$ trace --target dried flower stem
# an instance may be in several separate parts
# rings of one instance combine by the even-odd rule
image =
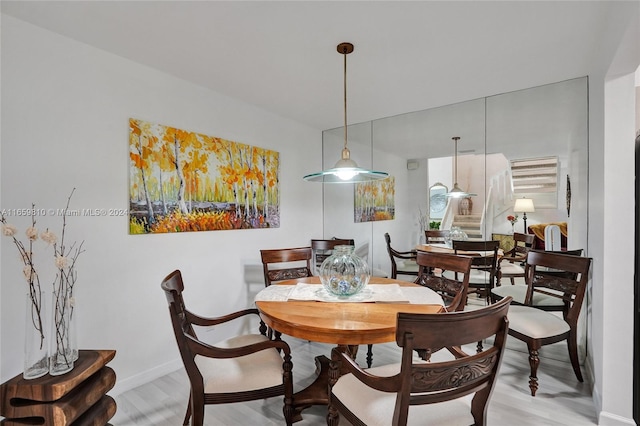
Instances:
[[[28,250],[21,241],[12,235],[12,240],[17,248],[22,261],[25,266],[24,271],[29,287],[29,294],[31,301],[31,319],[34,327],[40,335],[40,349],[43,349],[44,339],[44,332],[41,314],[42,308],[42,296],[39,278],[34,265],[33,258],[33,239],[29,238]],[[35,204],[32,203],[31,218],[32,228],[35,228],[36,223],[35,216]],[[0,222],[6,226],[8,226],[5,216],[0,212]]]
[[[84,241],[75,249],[75,242],[67,249],[65,245],[66,217],[70,202],[75,189],[74,187],[68,198],[63,217],[63,223],[61,235],[60,244],[55,243],[53,244],[58,270],[54,283],[54,322],[57,353],[63,356],[65,363],[70,364],[72,361],[67,358],[70,354],[68,345],[69,343],[69,324],[66,322],[70,319],[73,312],[73,290],[76,279],[75,265],[78,257],[84,251],[82,248]]]

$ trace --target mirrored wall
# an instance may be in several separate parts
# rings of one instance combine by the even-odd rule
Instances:
[[[511,233],[512,227],[506,216],[514,214],[513,206],[516,198],[525,197],[534,200],[535,212],[527,213],[527,225],[567,222],[567,248],[587,248],[588,121],[587,77],[584,77],[416,112],[350,125],[348,129],[350,154],[360,166],[388,172],[395,181],[391,194],[384,195],[393,197],[392,220],[385,215],[379,220],[362,222],[355,217],[355,203],[358,184],[324,184],[324,237],[354,238],[358,250],[376,270],[390,272],[390,266],[384,238],[385,233],[390,233],[392,245],[399,250],[410,250],[420,243],[423,230],[432,222],[439,222],[442,229],[448,229],[460,212],[466,213],[466,220],[478,221],[479,237],[489,239]],[[344,142],[343,127],[323,132],[323,166],[333,165],[338,158]],[[451,189],[456,181],[463,190],[476,193],[462,211],[458,201],[447,198],[443,209],[441,197],[432,197],[434,184]],[[517,213],[520,218],[513,228],[517,232],[524,231],[522,213]],[[460,137],[455,153],[453,137]],[[530,164],[524,172],[516,171],[524,164]],[[455,158],[459,167],[454,175]]]

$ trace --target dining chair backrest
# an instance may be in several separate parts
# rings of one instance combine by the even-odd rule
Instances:
[[[513,257],[524,257],[532,247],[535,239],[535,235],[531,234],[514,233],[513,235],[514,245],[512,249],[505,253],[506,258]]]
[[[472,259],[470,257],[458,256],[452,254],[425,252],[419,251],[417,255],[417,262],[420,268],[418,276],[414,283],[430,288],[441,295],[445,304],[445,308],[447,312],[458,311],[463,311],[466,302],[470,271]],[[442,275],[447,271],[453,272],[456,279],[448,278]]]
[[[446,417],[461,415],[443,407],[429,405],[462,398],[468,395],[474,395],[470,404],[471,424],[486,425],[489,400],[496,383],[505,348],[508,325],[507,315],[511,298],[507,297],[499,302],[477,310],[433,314],[397,313],[396,342],[402,351],[399,371],[392,375],[388,371],[397,371],[396,366],[382,370],[385,374],[378,375],[376,369],[363,370],[345,353],[333,348],[332,357],[338,362],[332,363],[332,374],[329,381],[330,395],[327,424],[338,425],[341,415],[352,424],[364,425],[379,424],[405,426],[412,417],[412,424],[422,424],[432,414],[438,418],[433,424],[448,424]],[[426,362],[417,360],[413,355],[414,351],[428,351],[432,348],[459,347],[486,339],[491,345],[481,352],[469,355],[461,351],[460,356],[452,360]],[[368,406],[369,400],[363,401],[363,395],[370,395],[376,402],[375,410]],[[341,367],[350,373],[341,376],[338,372]]]
[[[312,276],[311,261],[313,253],[311,247],[300,247],[298,248],[268,249],[260,250],[264,276],[265,286],[269,286],[274,282],[291,279],[294,279]]]
[[[576,325],[586,290],[592,258],[570,255],[560,252],[551,252],[532,250],[528,253],[525,271],[525,279],[528,286],[525,304],[530,306],[535,292],[563,300],[568,307],[564,318],[572,327]]]
[[[452,244],[455,254],[469,256],[472,260],[471,267],[472,271],[469,283],[469,288],[475,288],[477,292],[486,291],[485,297],[488,304],[490,300],[490,291],[494,286],[496,281],[498,254],[499,246],[500,242],[495,240],[479,241],[469,241],[453,240]]]
[[[355,246],[354,239],[342,239],[334,238],[332,239],[311,239],[311,247],[313,255],[313,259],[312,264],[314,268],[314,273],[318,276],[320,267],[325,259],[331,255],[335,247],[339,245],[346,245]]]
[[[426,244],[441,244],[446,242],[446,238],[449,236],[450,232],[449,230],[425,230],[425,238]]]

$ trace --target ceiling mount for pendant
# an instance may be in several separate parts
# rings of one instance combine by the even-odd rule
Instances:
[[[347,82],[346,78],[347,74],[347,55],[353,52],[354,48],[353,44],[344,41],[337,46],[338,53],[342,54],[344,59],[344,145],[341,154],[341,158],[336,163],[333,168],[306,175],[303,179],[307,181],[330,183],[346,183],[372,181],[387,178],[387,173],[360,168],[354,160],[350,159],[350,152],[347,146],[348,139],[347,134]]]
[[[473,193],[468,193],[464,191],[459,187],[457,178],[458,160],[457,155],[458,151],[457,146],[458,142],[461,138],[459,136],[455,136],[451,138],[454,142],[454,184],[452,190],[446,194],[447,197],[458,198],[464,198],[472,196],[478,195]]]

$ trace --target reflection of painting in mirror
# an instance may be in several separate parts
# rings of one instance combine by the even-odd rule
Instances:
[[[448,187],[439,182],[431,186],[429,190],[429,218],[432,220],[438,219],[442,219],[447,205],[447,199],[446,195],[448,191]]]
[[[382,180],[369,182],[357,183],[354,186],[354,221],[357,223],[387,220],[391,220],[395,218],[395,179],[392,175],[387,178]]]

